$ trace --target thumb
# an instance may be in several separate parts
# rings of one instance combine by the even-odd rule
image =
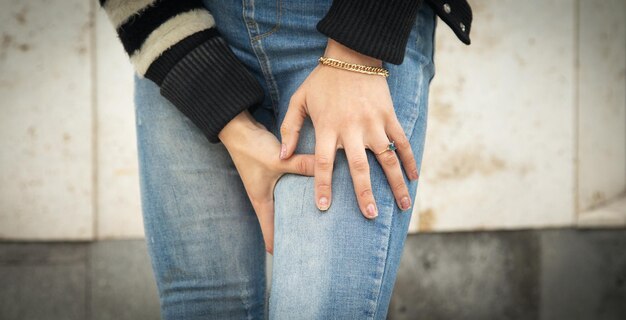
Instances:
[[[280,159],[286,159],[290,157],[296,149],[299,137],[300,131],[307,116],[304,106],[304,90],[297,90],[291,97],[287,111],[280,128],[282,146],[281,146]]]
[[[296,154],[290,158],[282,161],[282,171],[285,173],[291,173],[301,175],[310,176],[314,176],[315,156],[310,154]]]
[[[255,203],[253,201],[253,206],[260,224],[261,229],[265,244],[266,250],[268,253],[273,254],[274,225],[274,203],[273,199],[269,199],[271,200],[259,201]]]

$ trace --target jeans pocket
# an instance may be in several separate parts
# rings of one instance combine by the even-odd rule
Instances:
[[[280,27],[282,15],[282,0],[243,0],[243,17],[245,21],[252,40],[258,40],[267,36],[277,31]]]

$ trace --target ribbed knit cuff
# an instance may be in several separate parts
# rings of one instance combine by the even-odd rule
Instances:
[[[165,75],[160,71],[152,70],[153,80],[160,84],[161,94],[171,102],[197,126],[201,129],[210,142],[215,143],[219,142],[218,134],[228,122],[241,112],[262,102],[264,95],[261,85],[232,52],[225,41],[220,36],[214,36],[199,45],[177,61]],[[167,63],[170,59],[164,57],[162,63]]]
[[[317,24],[318,31],[352,49],[366,55],[395,64],[401,64],[404,58],[407,42],[419,8],[423,0],[334,0],[328,12]]]

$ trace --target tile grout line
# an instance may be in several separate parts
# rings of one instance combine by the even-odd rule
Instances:
[[[92,257],[92,244],[88,242],[85,246],[85,270],[85,319],[90,320],[93,318],[92,309],[92,298],[93,300],[92,291],[92,272],[93,268]]]
[[[574,16],[574,37],[573,41],[574,51],[574,97],[573,95],[574,105],[574,130],[573,134],[574,138],[574,164],[573,168],[574,184],[573,206],[574,210],[574,225],[578,227],[581,212],[579,204],[580,196],[580,107],[580,66],[581,68],[580,56],[580,0],[575,1]]]
[[[90,31],[90,44],[91,50],[90,54],[91,102],[92,139],[92,197],[92,225],[91,240],[94,240],[98,238],[98,200],[99,195],[98,188],[98,158],[99,154],[98,141],[98,112],[97,89],[97,42],[96,21],[97,17],[96,12],[99,8],[95,2],[92,0],[90,2],[90,15],[89,13],[90,20],[89,22],[91,26]]]
[[[92,148],[92,171],[91,175],[92,179],[92,197],[91,199],[92,207],[91,211],[92,215],[92,223],[91,242],[97,238],[98,222],[98,199],[99,195],[98,190],[98,121],[97,86],[97,34],[96,30],[97,24],[96,20],[97,16],[96,12],[99,8],[95,0],[91,0],[89,5],[90,43],[90,63],[91,93]],[[85,319],[89,320],[93,318],[92,309],[92,260],[91,245],[86,245],[85,272]]]

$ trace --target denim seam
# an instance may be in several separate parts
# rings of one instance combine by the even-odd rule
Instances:
[[[389,228],[389,233],[387,239],[387,249],[384,264],[383,275],[382,275],[379,289],[378,298],[375,304],[376,309],[373,314],[373,320],[377,316],[379,300],[382,293],[382,288],[384,280],[388,273],[389,245],[392,233],[394,232],[394,219],[396,214],[404,214],[401,212],[396,212],[395,208],[395,204],[392,200],[391,205],[392,215]],[[421,95],[421,90],[418,90],[423,87],[423,82],[424,81],[420,80],[416,96],[418,99],[414,100],[418,108],[417,113],[415,120],[411,122],[410,134],[407,135],[407,138],[410,142],[413,137],[417,128],[416,124],[420,117],[423,107],[419,102],[419,98]],[[434,43],[433,45],[433,56],[434,54]],[[435,32],[433,28],[433,37]],[[424,77],[420,77],[421,80]]]
[[[414,131],[416,126],[417,121],[419,121],[421,112],[422,112],[422,106],[420,102],[422,95],[421,89],[423,85],[423,76],[419,76],[418,87],[415,94],[413,103],[415,104],[417,108],[416,113],[415,119],[412,119],[411,126],[409,129],[411,133],[412,135]],[[410,139],[410,136],[406,138]]]
[[[250,19],[246,13],[247,7],[244,0],[242,14],[248,33],[250,39],[250,43],[258,62],[269,90],[274,116],[272,120],[272,126],[276,127],[278,108],[279,95],[278,86],[272,72],[271,64],[263,47],[262,44],[260,35],[254,36],[251,29],[249,28],[254,27],[257,33],[259,32],[258,25],[253,19]],[[263,34],[264,37],[276,31],[278,28],[272,30]],[[279,6],[279,23],[280,21],[280,0],[278,0]]]
[[[392,204],[392,215],[389,230],[389,234],[387,240],[387,253],[385,259],[384,268],[379,291],[379,299],[382,291],[382,286],[384,282],[385,277],[388,273],[388,269],[389,263],[388,264],[389,254],[389,243],[392,235],[394,231],[394,218],[396,214],[405,214],[402,212],[397,212],[395,209],[395,204],[392,200],[391,206]],[[414,136],[415,132],[417,126],[413,126],[411,133],[406,137],[410,140]],[[373,319],[375,319],[379,310],[378,306],[379,300],[378,298],[376,304],[375,303],[376,308],[373,315]]]
[[[417,108],[415,113],[410,112],[406,115],[407,119],[406,124],[406,132],[413,132],[415,124],[419,120],[420,107],[419,103],[420,93],[418,89],[417,91],[412,102]],[[421,21],[422,21],[421,12],[419,12],[416,18],[414,30],[411,32],[416,32],[416,38],[412,45],[416,47],[416,51],[421,52],[420,48],[421,42],[423,39],[421,36],[420,29],[422,24]],[[423,64],[430,64],[430,62],[425,62],[421,54],[417,56],[419,70],[416,72],[424,72]],[[416,84],[417,88],[421,87],[422,82],[421,77],[418,77],[418,80]],[[387,64],[385,61],[383,64]]]
[[[368,313],[372,315],[370,319],[376,319],[377,314],[381,296],[382,294],[382,289],[384,282],[385,277],[388,272],[389,248],[393,227],[394,217],[396,213],[395,210],[395,204],[392,200],[389,205],[391,211],[391,215],[389,223],[389,231],[384,239],[384,243],[382,246],[385,252],[384,255],[384,259],[382,265],[382,272],[378,285],[377,289],[376,298],[373,305],[373,312]]]
[[[264,76],[268,84],[268,88],[270,92],[270,96],[272,103],[272,108],[274,112],[274,117],[273,122],[274,128],[276,125],[278,109],[279,93],[278,86],[272,72],[271,64],[260,41],[252,41],[253,49],[261,67]]]
[[[434,41],[435,37],[436,21],[437,17],[435,15],[431,21],[434,21],[431,35],[429,39],[432,39],[432,43],[430,47],[430,58],[428,59],[422,55],[418,55],[418,59],[419,65],[426,65],[429,71],[433,71],[434,67]],[[417,52],[424,52],[422,45],[424,39],[420,30],[423,26],[424,19],[423,19],[421,11],[418,15],[416,24],[418,28],[416,39],[415,42]]]
[[[388,275],[389,269],[389,246],[394,229],[395,215],[403,213],[395,211],[396,203],[392,200],[389,204],[391,212],[391,217],[389,223],[389,230],[384,241],[385,256],[382,265],[382,273],[373,306],[373,310],[370,310],[367,314],[369,319],[376,319],[378,315],[380,302],[382,294],[385,277]],[[413,136],[416,129],[416,122],[420,119],[420,115],[423,110],[422,106],[420,102],[422,94],[421,89],[424,84],[423,77],[418,77],[416,94],[415,94],[413,102],[417,109],[414,116],[407,122],[407,132],[411,132],[406,138],[410,140]],[[422,57],[420,56],[419,66],[421,72],[426,72],[432,65],[432,61],[426,61],[422,63]],[[417,36],[416,43],[419,48],[420,42],[424,40],[421,36],[420,32],[417,32]],[[420,25],[421,16],[418,15],[416,25]]]
[[[435,59],[436,36],[436,32],[438,21],[437,23],[438,18],[436,14],[434,12],[433,14],[433,26],[432,33],[431,38],[432,36],[431,56],[431,60],[432,68],[431,66],[432,75],[429,81],[429,84],[432,79],[433,79],[436,72]]]
[[[417,127],[418,126],[414,125],[410,133],[411,134],[407,136],[407,138],[410,142],[412,138],[415,133],[415,131]],[[421,104],[419,107],[419,112],[420,114],[423,110]],[[417,119],[415,123],[416,125],[417,121]],[[418,118],[419,120],[419,117]]]
[[[434,77],[435,71],[434,59],[435,47],[435,35],[437,20],[437,16],[432,12],[433,20],[433,26],[431,36],[432,42],[430,50],[431,54],[430,59],[423,64],[421,62],[419,65],[421,68],[421,72],[429,72],[430,76],[426,85],[429,86],[432,81]],[[409,128],[412,136],[415,129],[415,125],[419,119],[422,111],[423,107],[419,102],[422,94],[421,90],[419,90],[424,84],[423,77],[419,77],[418,89],[415,98],[414,102],[417,106],[417,113],[415,119],[411,122],[413,127]],[[417,43],[424,40],[418,31],[416,42]],[[421,14],[422,13],[418,14],[418,19],[421,19]],[[423,60],[421,55],[418,57]],[[420,52],[423,50],[419,50]]]
[[[277,10],[277,20],[276,24],[271,30],[266,32],[262,34],[257,35],[252,38],[252,40],[259,40],[265,37],[270,35],[275,32],[279,29],[281,25],[282,7],[282,0],[276,0]]]

